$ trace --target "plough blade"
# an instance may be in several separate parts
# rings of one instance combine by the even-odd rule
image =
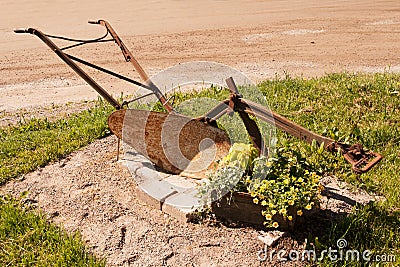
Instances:
[[[228,154],[230,146],[230,141],[228,135],[222,130],[194,119],[181,115],[130,109],[114,111],[110,116],[108,120],[109,127],[114,134],[150,160],[157,166],[171,173],[199,179],[204,178],[208,170],[214,170],[217,166],[217,161],[221,159]]]

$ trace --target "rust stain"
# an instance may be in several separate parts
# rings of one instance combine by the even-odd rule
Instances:
[[[170,173],[183,175],[194,178],[204,178],[207,170],[213,170],[217,165],[217,161],[221,159],[228,154],[230,146],[230,141],[228,135],[222,130],[194,119],[178,114],[172,114],[129,109],[127,110],[119,110],[112,113],[108,120],[109,128],[114,134],[150,160],[156,165]],[[190,169],[189,165],[197,162],[207,164],[206,168],[197,170]],[[204,154],[206,149],[208,149],[215,144],[215,152],[212,159],[207,158]],[[201,160],[209,160],[205,163]],[[203,141],[208,139],[208,143]]]

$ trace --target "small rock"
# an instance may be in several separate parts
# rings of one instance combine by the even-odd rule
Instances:
[[[52,218],[56,217],[60,215],[59,211],[54,211],[56,212],[52,212],[50,215],[51,219]]]
[[[275,231],[263,232],[262,230],[261,235],[258,236],[258,239],[264,243],[268,246],[271,246],[275,244],[280,238],[284,237],[287,233],[288,232],[282,232],[277,230],[273,230]]]
[[[25,175],[22,175],[15,180],[19,182],[26,180],[25,179]]]

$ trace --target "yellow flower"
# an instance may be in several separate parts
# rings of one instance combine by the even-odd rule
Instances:
[[[312,181],[315,183],[319,182],[320,177],[315,173],[312,173],[312,179],[313,177]]]
[[[289,200],[288,203],[291,207],[292,206],[294,205],[294,201],[293,200]]]
[[[253,203],[258,204],[259,200],[256,198],[254,198],[253,201]]]
[[[298,210],[297,213],[297,215],[302,216],[303,213],[302,210]]]
[[[304,180],[303,178],[298,178],[298,182],[302,183]]]
[[[290,184],[289,183],[289,180],[287,179],[286,179],[282,182],[286,185]]]
[[[271,203],[269,203],[269,207],[272,208],[275,206]]]
[[[292,221],[293,217],[291,216],[289,216],[287,217],[289,221]]]
[[[262,206],[266,206],[267,204],[267,203],[264,199],[261,203]]]
[[[285,213],[286,215],[287,210],[283,208],[283,209],[280,210],[280,213],[284,215]]]
[[[251,197],[255,197],[257,194],[255,192],[251,192]]]
[[[271,214],[274,215],[278,212],[275,210],[271,210]]]
[[[324,190],[324,186],[321,184],[319,184],[318,187],[318,191],[321,192]]]
[[[312,207],[311,204],[309,204],[304,208],[307,210],[311,210]]]
[[[270,214],[268,214],[264,217],[268,220],[271,220],[272,219],[272,215]]]
[[[278,222],[275,222],[271,225],[275,228],[278,228],[279,226]]]

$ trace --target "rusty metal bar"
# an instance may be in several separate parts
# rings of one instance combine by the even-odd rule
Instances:
[[[76,57],[69,54],[65,53],[69,58],[75,61],[95,69],[103,72],[110,75],[118,78],[125,81],[141,87],[152,91],[152,89],[147,85],[141,83],[132,79],[119,74],[104,68],[91,63]],[[153,93],[154,92],[150,93],[153,94]]]
[[[213,120],[217,120],[218,119],[229,112],[229,99],[222,102],[217,105],[212,109],[205,114],[200,117],[201,118],[205,118]]]
[[[240,98],[238,109],[242,109],[247,113],[255,116],[267,122],[275,124],[279,129],[283,130],[293,136],[294,136],[311,144],[314,139],[319,145],[324,143],[324,148],[329,151],[334,152],[338,151],[339,148],[344,157],[352,166],[353,171],[357,173],[365,173],[375,165],[382,159],[382,155],[371,151],[366,152],[359,143],[351,146],[337,142],[333,139],[322,136],[296,124],[284,117],[276,113],[267,111],[261,106],[251,101]]]
[[[241,97],[238,90],[236,85],[232,77],[225,80],[231,92],[231,96],[229,100],[229,107],[233,110],[238,112],[240,117],[242,120],[249,135],[254,147],[257,149],[259,154],[264,153],[265,151],[263,142],[261,134],[259,129],[255,121],[251,119],[247,112],[243,109],[237,109],[238,101],[240,101]]]
[[[113,106],[117,109],[122,109],[121,104],[116,100],[109,94],[96,82],[85,72],[71,59],[62,51],[61,51],[59,47],[40,31],[32,28],[20,30],[13,31],[16,33],[28,33],[36,35],[40,39],[54,52],[68,65],[83,79],[94,89],[107,101]]]
[[[359,173],[365,173],[375,165],[382,159],[382,155],[371,151],[365,151],[360,144],[349,145],[337,142],[332,139],[315,133],[299,125],[276,113],[268,110],[256,103],[242,98],[236,86],[232,77],[226,80],[228,86],[231,92],[230,98],[222,102],[207,113],[198,119],[210,123],[215,123],[215,120],[232,110],[239,113],[251,138],[252,142],[259,151],[262,143],[261,136],[257,124],[247,114],[254,116],[264,121],[273,125],[291,135],[311,144],[315,140],[319,146],[323,144],[325,149],[332,152],[336,152],[340,150],[345,159],[351,164],[354,172]]]
[[[98,24],[104,26],[111,35],[117,44],[120,48],[124,57],[127,62],[131,62],[136,71],[137,71],[142,79],[151,89],[168,112],[173,112],[173,107],[170,105],[161,91],[149,78],[149,77],[141,66],[127,47],[122,41],[112,27],[107,21],[103,20],[96,21],[89,21],[88,24]]]
[[[238,95],[238,90],[236,86],[232,77],[225,80],[229,88],[232,93],[229,99],[226,100],[216,106],[211,110],[201,117],[205,117],[211,120],[215,120],[225,114],[229,112],[229,103],[232,102],[232,98],[236,98],[234,105],[234,111],[243,111],[273,125],[289,134],[307,142],[311,144],[314,139],[319,145],[323,143],[326,149],[330,144],[335,142],[334,140],[317,134],[303,127],[272,111],[267,110],[262,106],[256,103],[246,99],[244,99]]]
[[[275,126],[293,136],[294,136],[311,144],[314,139],[319,145],[323,143],[326,149],[330,144],[335,142],[335,140],[331,139],[315,133],[299,125],[276,113],[272,111],[268,111],[260,105],[249,100],[242,99],[241,97],[238,109],[243,109],[247,113],[255,116],[265,121],[270,123],[275,124]]]
[[[141,78],[145,81],[149,79],[149,77],[144,70],[137,61],[133,55],[119,37],[116,32],[108,22],[104,20],[99,20],[97,21],[88,21],[89,24],[98,24],[105,27],[107,30],[111,35],[115,41],[116,43],[120,48],[127,62],[131,62],[134,67],[139,74]]]
[[[230,77],[226,79],[226,81],[227,85],[231,92],[232,93],[239,95],[240,95],[240,94],[234,81],[232,77]]]

